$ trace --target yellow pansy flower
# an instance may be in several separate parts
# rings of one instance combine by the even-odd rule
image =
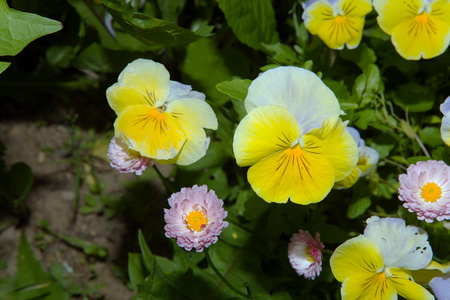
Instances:
[[[290,199],[293,203],[304,204],[314,203],[323,200],[330,191],[336,181],[346,178],[356,165],[358,158],[358,149],[354,140],[346,128],[346,124],[338,117],[341,113],[339,103],[332,91],[313,73],[305,69],[294,67],[279,67],[265,72],[251,83],[245,102],[245,107],[248,113],[239,124],[234,135],[233,148],[238,166],[250,166],[248,173],[248,181],[257,195],[268,202],[286,203]]]
[[[358,163],[349,176],[342,180],[335,183],[334,188],[337,189],[343,189],[352,187],[358,180],[361,177],[365,176],[371,172],[376,166],[379,160],[379,153],[375,149],[365,146],[365,141],[360,138],[360,134],[355,128],[351,127],[347,127],[347,129],[355,140],[358,147],[359,153]]]
[[[350,50],[356,48],[360,43],[366,15],[372,10],[371,0],[310,0],[303,4],[304,11],[302,15],[306,29],[312,34],[318,35],[323,42],[330,48],[335,49],[343,49],[345,43]]]
[[[450,41],[450,2],[447,0],[374,0],[373,5],[378,14],[377,21],[382,30],[391,36],[391,40],[397,51],[404,58],[410,60],[418,60],[422,58],[429,59],[437,56],[443,53],[448,48]]]
[[[116,137],[125,142],[130,149],[138,152],[141,156],[155,159],[161,163],[175,163],[181,165],[191,164],[203,157],[209,145],[209,139],[206,135],[204,128],[217,129],[217,119],[211,107],[205,101],[205,95],[195,91],[191,91],[191,87],[175,81],[171,81],[169,73],[163,65],[147,59],[137,59],[128,65],[120,74],[117,82],[107,89],[106,95],[110,106],[117,114],[117,118],[114,124]]]
[[[395,218],[381,218],[376,217],[368,220],[368,225],[363,235],[348,240],[335,249],[330,259],[330,264],[333,274],[338,281],[342,282],[341,295],[343,300],[360,299],[380,300],[397,299],[397,294],[409,300],[430,300],[435,298],[426,289],[414,281],[411,270],[417,270],[425,267],[430,263],[432,256],[432,250],[427,240],[428,236],[422,229],[414,226],[405,226],[405,222],[401,219]]]

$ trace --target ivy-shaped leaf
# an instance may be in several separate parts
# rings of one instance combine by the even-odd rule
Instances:
[[[62,25],[60,22],[36,15],[37,14],[27,13],[12,9],[8,7],[6,0],[0,0],[0,56],[13,56],[18,54],[24,47],[37,38],[56,32],[62,29]],[[0,72],[5,70],[10,65],[3,61],[0,65]]]

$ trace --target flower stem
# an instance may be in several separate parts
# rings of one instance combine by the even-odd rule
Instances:
[[[219,278],[232,290],[236,293],[245,298],[250,299],[250,296],[241,292],[238,290],[228,281],[226,279],[219,271],[215,266],[212,261],[207,248],[204,248],[205,252],[205,255],[208,262],[208,264]]]
[[[166,189],[171,193],[175,193],[176,191],[172,186],[168,179],[160,172],[156,165],[157,164],[153,164],[153,167],[159,177],[162,181]]]

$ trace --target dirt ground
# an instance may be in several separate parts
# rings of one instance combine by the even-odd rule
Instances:
[[[153,203],[143,211],[147,214],[140,220],[127,210],[115,217],[109,218],[104,214],[81,214],[74,209],[73,202],[75,191],[75,174],[74,165],[67,161],[70,156],[64,148],[70,136],[70,128],[66,125],[50,125],[44,126],[30,122],[2,122],[0,126],[0,139],[7,148],[4,158],[8,168],[16,162],[23,162],[30,166],[34,175],[34,183],[31,191],[25,200],[30,209],[30,215],[28,223],[22,226],[38,260],[47,271],[54,261],[62,263],[71,279],[85,289],[91,287],[99,287],[98,291],[90,295],[89,299],[123,300],[132,298],[135,294],[127,286],[121,276],[126,278],[127,258],[129,252],[139,252],[137,241],[137,230],[142,227],[148,233],[153,228],[160,233],[163,209],[167,204],[165,190],[159,179],[143,183],[145,199],[138,199],[144,203]],[[94,166],[99,178],[105,185],[103,193],[120,196],[130,192],[123,184],[138,178],[133,174],[122,174],[110,167],[107,161],[95,158]],[[15,275],[17,252],[21,230],[16,226],[9,226],[0,231],[0,258],[7,262],[7,268],[0,271],[0,278]],[[77,237],[107,248],[108,256],[104,260],[85,255],[82,250],[69,245],[59,239],[47,234],[40,241],[35,238],[44,231],[37,225],[39,220],[47,220],[52,229],[57,233],[72,237]],[[90,193],[84,180],[80,190],[79,207],[84,204],[86,195]],[[170,171],[162,166],[162,172],[166,174]],[[139,203],[133,209],[139,210]],[[73,299],[82,299],[81,295]]]

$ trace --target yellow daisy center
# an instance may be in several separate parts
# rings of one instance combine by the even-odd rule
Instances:
[[[440,187],[435,183],[434,182],[430,182],[426,184],[421,188],[421,194],[422,198],[427,202],[434,202],[440,199],[441,195],[442,192]]]
[[[310,249],[307,245],[305,248],[305,254],[306,258],[309,262],[313,263],[315,262],[314,258],[310,252]]]
[[[198,232],[202,230],[207,224],[207,218],[203,212],[196,210],[191,212],[186,216],[186,220],[188,228]]]

